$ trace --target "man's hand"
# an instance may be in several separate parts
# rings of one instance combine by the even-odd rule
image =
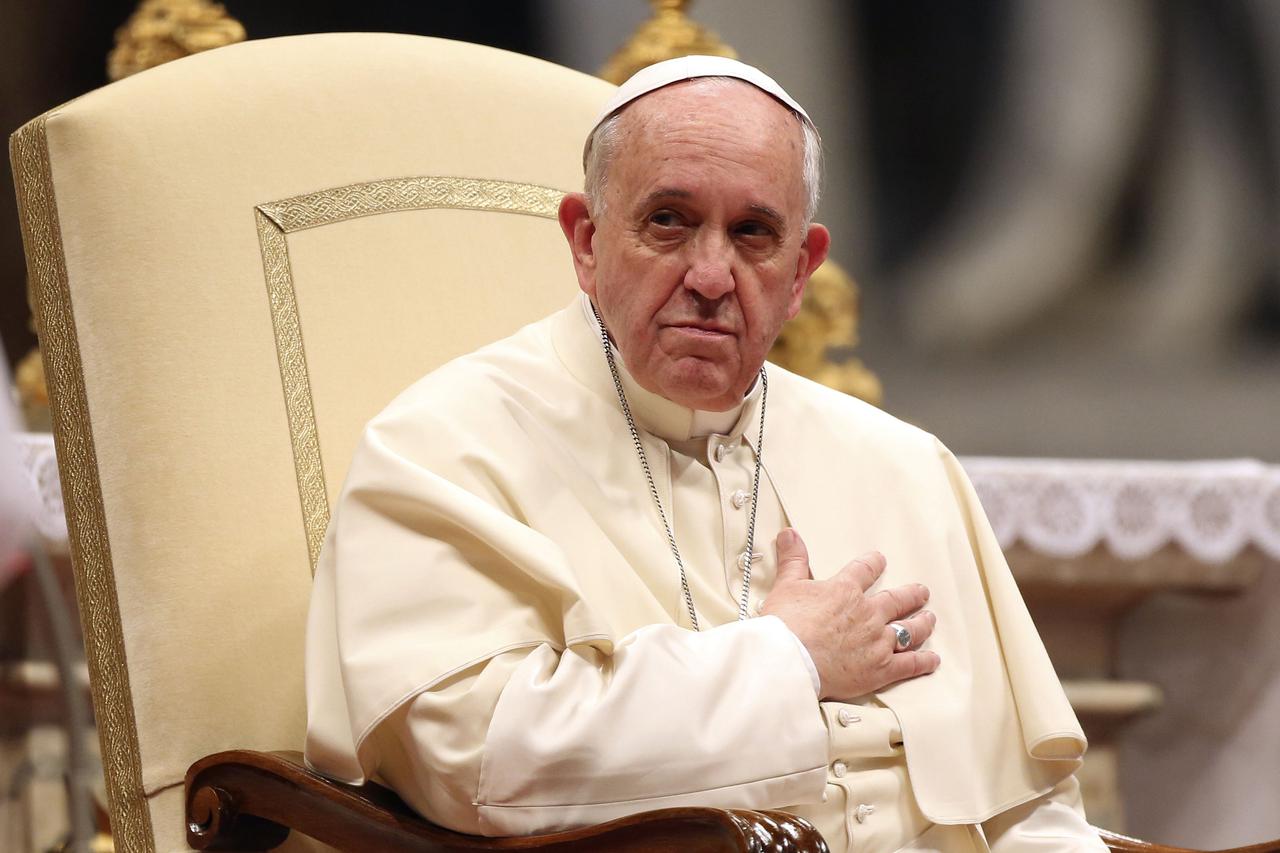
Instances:
[[[921,609],[930,595],[922,584],[909,584],[869,595],[865,592],[875,583],[886,567],[885,557],[875,551],[853,560],[829,580],[815,581],[810,570],[807,549],[795,529],[781,531],[775,542],[778,569],[776,581],[761,610],[762,615],[776,615],[794,632],[809,652],[820,677],[822,699],[850,700],[878,691],[892,683],[934,672],[941,660],[935,652],[917,650],[933,631],[937,616]],[[911,648],[897,652],[895,633],[887,624],[897,621],[911,631]]]

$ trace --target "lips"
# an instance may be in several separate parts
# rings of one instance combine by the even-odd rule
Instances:
[[[693,334],[718,335],[733,335],[734,331],[730,328],[716,324],[692,323],[672,323],[667,325],[667,328],[675,329],[684,332]]]

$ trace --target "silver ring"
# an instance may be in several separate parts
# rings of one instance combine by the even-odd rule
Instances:
[[[906,626],[899,622],[891,622],[887,625],[895,633],[895,651],[903,651],[909,648],[912,642],[912,633]]]

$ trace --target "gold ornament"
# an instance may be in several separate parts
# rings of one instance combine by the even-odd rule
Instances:
[[[620,84],[643,68],[664,60],[690,55],[712,55],[737,59],[737,52],[721,41],[717,35],[688,18],[684,12],[689,0],[650,0],[654,13],[607,62],[600,72],[601,77],[615,84]]]
[[[814,272],[809,281],[799,314],[784,326],[769,355],[771,361],[791,371],[875,405],[880,405],[883,390],[879,379],[858,360],[850,355],[857,343],[857,325],[859,312],[857,284],[835,261],[827,260]]]
[[[51,427],[51,418],[49,406],[49,397],[40,350],[36,346],[16,364],[14,371],[14,380],[26,428],[35,431],[49,431]]]
[[[229,16],[222,5],[204,0],[144,0],[129,19],[116,31],[116,43],[108,58],[108,77],[114,81],[178,58],[244,40],[247,35],[241,23]]]

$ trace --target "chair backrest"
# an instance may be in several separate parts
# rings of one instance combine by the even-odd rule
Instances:
[[[360,429],[395,393],[435,366],[568,303],[576,287],[554,216],[562,192],[581,186],[580,146],[611,86],[586,75],[504,51],[425,37],[379,34],[325,34],[242,43],[167,64],[85,95],[23,126],[11,143],[37,320],[53,404],[54,425],[94,696],[118,850],[184,849],[181,782],[187,766],[203,754],[229,748],[299,748],[304,734],[303,629],[314,559]]]

